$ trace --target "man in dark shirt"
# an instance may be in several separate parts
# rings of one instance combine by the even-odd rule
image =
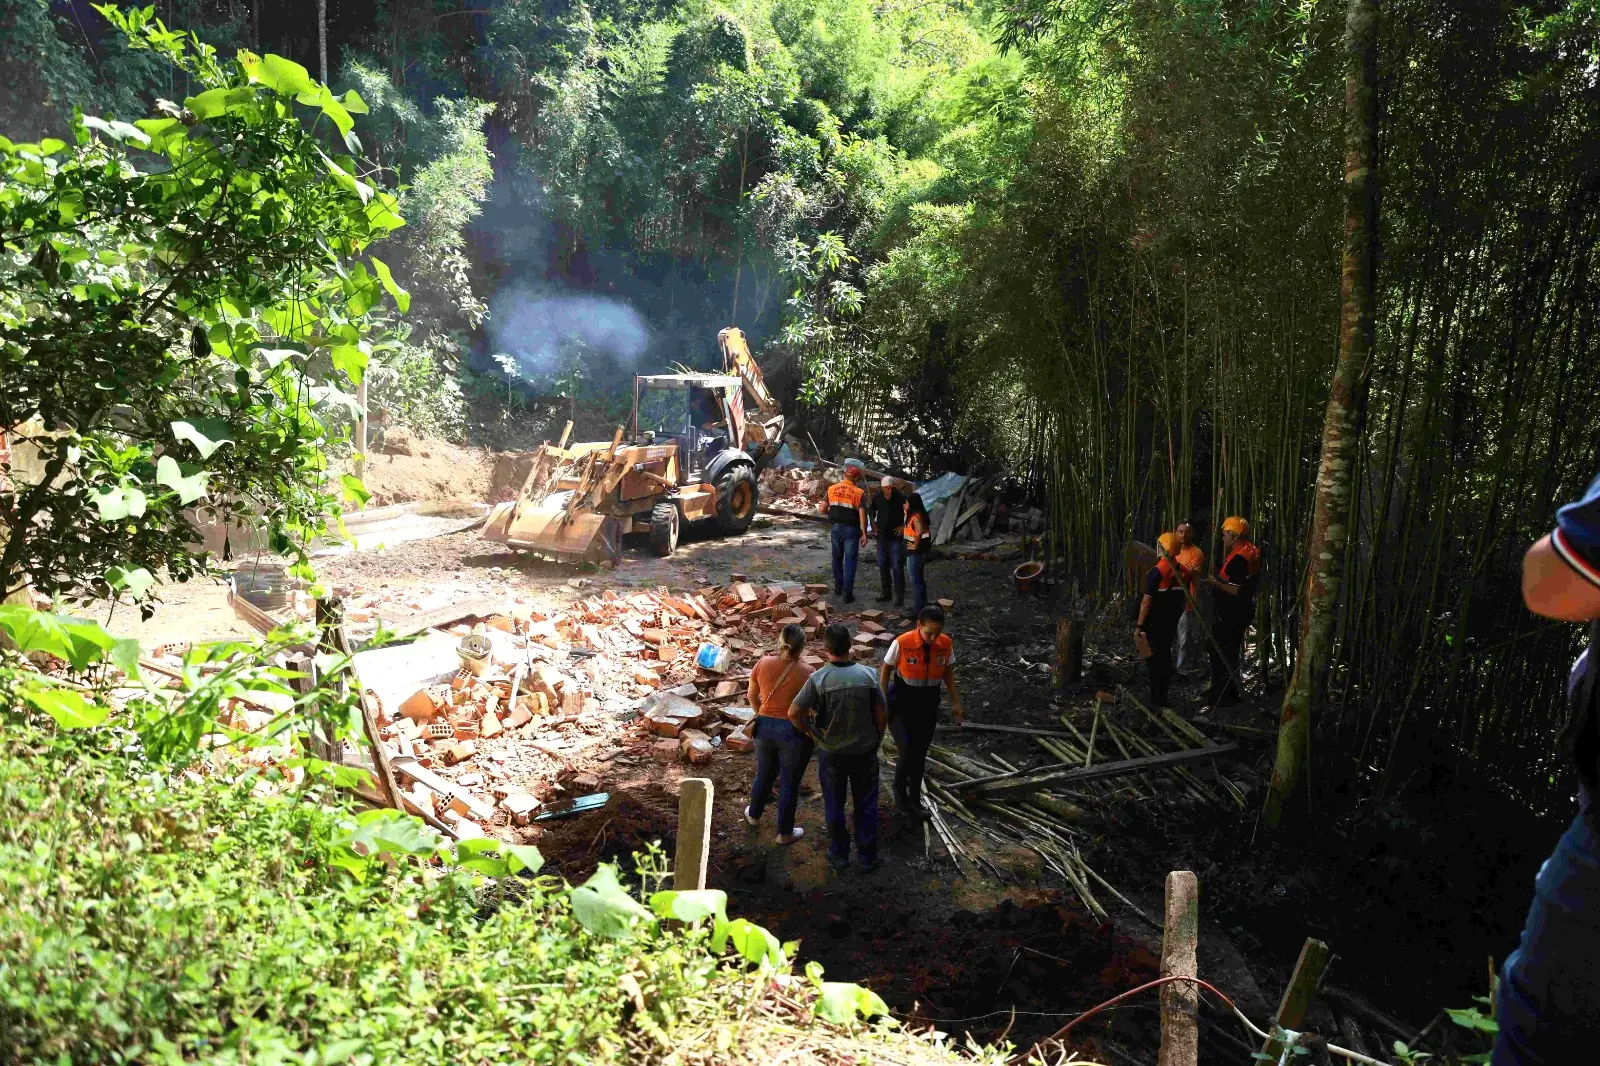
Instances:
[[[1579,781],[1579,812],[1539,872],[1520,945],[1504,962],[1496,1007],[1499,1030],[1490,1061],[1493,1066],[1548,1066],[1591,1061],[1600,1042],[1600,869],[1600,832],[1594,799],[1600,784],[1600,686],[1596,678],[1594,644],[1600,636],[1600,479],[1594,479],[1582,500],[1559,509],[1556,530],[1536,543],[1525,556],[1522,583],[1525,602],[1534,613],[1559,620],[1590,623],[1590,645],[1575,663],[1568,677],[1569,721],[1561,736],[1563,754],[1574,761]]]
[[[876,677],[869,668],[851,659],[851,634],[845,626],[833,623],[824,631],[824,644],[830,661],[810,675],[790,706],[789,718],[794,727],[813,740],[817,749],[819,776],[828,834],[828,860],[836,871],[848,867],[852,838],[846,820],[846,800],[853,800],[853,830],[858,860],[863,870],[871,871],[878,866],[877,839],[879,774],[878,751],[887,723],[887,709]]]
[[[1143,592],[1134,634],[1137,643],[1141,637],[1150,645],[1146,661],[1149,674],[1151,706],[1158,707],[1167,705],[1170,681],[1175,671],[1172,656],[1179,623],[1187,602],[1184,586],[1190,575],[1176,560],[1175,555],[1179,547],[1176,536],[1168,531],[1158,538],[1160,557],[1156,565],[1148,570],[1143,580]]]
[[[1251,540],[1249,523],[1241,517],[1235,516],[1224,520],[1222,532],[1224,559],[1220,574],[1212,575],[1206,580],[1215,592],[1212,598],[1213,610],[1210,685],[1205,700],[1208,705],[1229,706],[1238,703],[1242,697],[1237,682],[1245,633],[1253,621],[1256,589],[1259,579],[1260,553]]]
[[[896,605],[903,604],[905,595],[905,542],[901,533],[905,518],[906,498],[894,486],[894,480],[886,476],[881,479],[880,491],[873,495],[868,510],[871,531],[877,538],[877,560],[880,573],[880,594],[877,601],[888,601],[892,595]]]

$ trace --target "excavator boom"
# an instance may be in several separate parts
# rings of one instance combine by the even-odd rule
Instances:
[[[777,454],[782,445],[785,420],[780,407],[767,389],[761,369],[751,354],[745,336],[738,327],[729,327],[719,331],[718,340],[724,360],[724,373],[739,378],[755,407],[747,419],[741,443],[754,460],[758,470],[764,468]]]

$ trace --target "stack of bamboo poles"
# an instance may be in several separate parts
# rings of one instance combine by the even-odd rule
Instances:
[[[998,754],[962,753],[937,744],[930,748],[923,798],[930,817],[923,828],[925,853],[931,861],[935,836],[961,875],[981,867],[997,878],[1005,876],[988,858],[962,845],[951,821],[963,822],[974,832],[995,843],[1025,847],[1038,855],[1046,868],[1061,877],[1090,912],[1104,921],[1108,914],[1097,895],[1111,896],[1155,927],[1160,926],[1086,864],[1080,846],[1088,836],[1077,824],[1084,816],[1086,806],[1100,806],[1126,799],[1147,803],[1220,805],[1231,801],[1243,809],[1245,798],[1234,783],[1218,775],[1216,785],[1205,782],[1186,766],[1174,766],[1126,779],[1088,782],[1076,788],[1049,788],[1003,796],[963,795],[962,785],[999,774],[1017,774],[1020,768]],[[1209,747],[1213,743],[1189,723],[1166,708],[1155,713],[1124,691],[1120,698],[1153,727],[1157,737],[1152,741],[1096,704],[1087,737],[1067,714],[1059,717],[1063,730],[1021,727],[979,726],[974,728],[1026,736],[1045,753],[1065,766],[1088,767],[1105,756],[1125,760],[1166,753],[1158,745],[1168,743],[1180,751]],[[883,750],[892,767],[897,751],[887,738]],[[1170,774],[1168,786],[1162,789],[1155,779]]]

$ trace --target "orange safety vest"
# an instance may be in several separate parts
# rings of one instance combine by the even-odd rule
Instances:
[[[1247,563],[1249,576],[1254,576],[1259,572],[1261,561],[1260,551],[1256,545],[1249,541],[1239,540],[1224,561],[1222,572],[1226,573],[1227,567],[1234,557],[1243,556]]]
[[[942,633],[930,644],[924,641],[920,629],[914,628],[895,639],[899,649],[896,669],[901,678],[912,684],[931,685],[944,679],[949,666],[954,643],[947,634]]]
[[[863,491],[848,481],[840,481],[830,486],[827,492],[827,503],[831,506],[837,505],[853,509],[861,505]]]
[[[916,552],[922,541],[929,537],[928,527],[928,521],[925,515],[919,514],[906,519],[902,527],[902,534],[908,552]]]
[[[1159,586],[1159,591],[1171,591],[1180,587],[1179,572],[1181,568],[1162,556],[1157,562],[1156,567],[1162,576]]]
[[[860,518],[857,510],[862,504],[864,494],[862,490],[847,480],[843,480],[830,486],[827,491],[826,499],[828,516],[831,522],[837,525],[846,525],[856,529],[860,527]]]

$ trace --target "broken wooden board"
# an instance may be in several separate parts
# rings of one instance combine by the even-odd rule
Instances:
[[[389,760],[394,772],[419,783],[441,795],[462,800],[472,817],[480,821],[490,821],[493,817],[493,808],[483,803],[465,789],[440,777],[418,763],[414,758],[398,756]]]
[[[1198,749],[1192,749],[1086,767],[1054,766],[1018,771],[954,783],[948,786],[954,791],[992,797],[1049,788],[1064,787],[1156,770],[1160,770],[1205,760],[1237,750],[1237,745],[1229,743]]]
[[[396,624],[389,632],[386,643],[392,643],[415,635],[431,628],[442,627],[468,617],[487,617],[501,613],[505,603],[505,596],[479,596],[469,598],[447,606],[413,616]],[[371,650],[382,645],[368,644],[361,650]]]
[[[945,508],[933,542],[933,546],[942,546],[950,540],[954,533],[959,515],[962,501],[965,496],[970,480],[965,482],[945,502]]]

